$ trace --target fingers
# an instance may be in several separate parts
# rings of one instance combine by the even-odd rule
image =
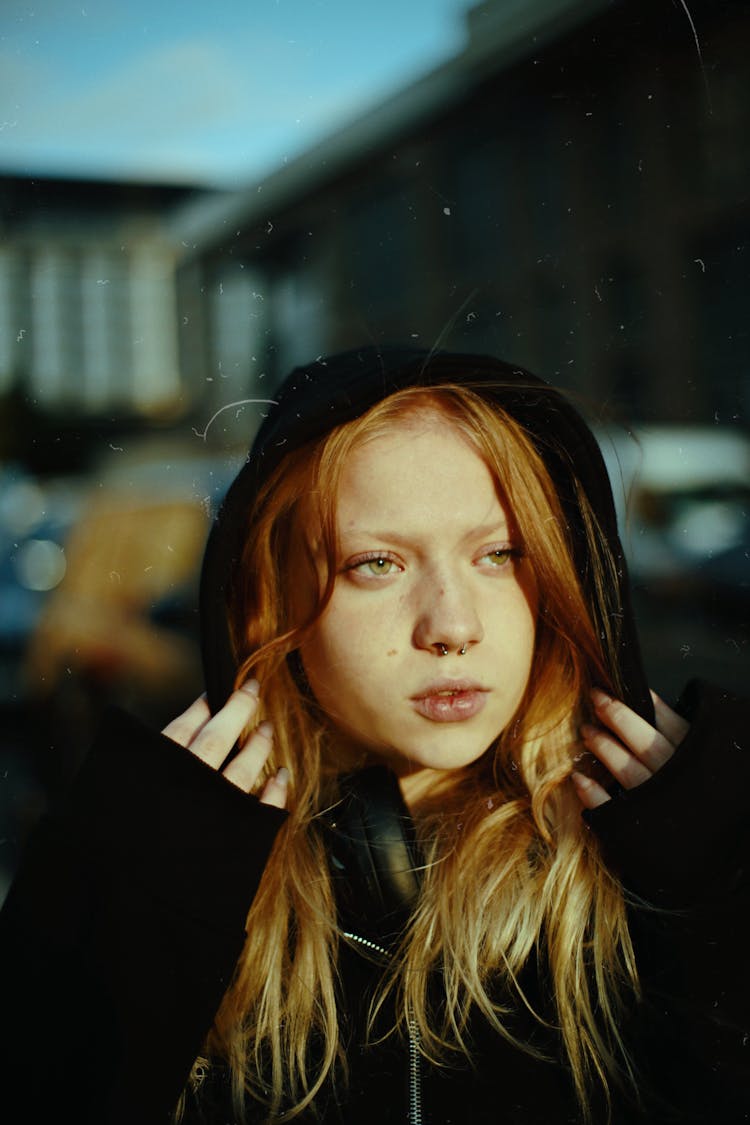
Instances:
[[[265,720],[252,732],[237,754],[223,771],[225,777],[234,784],[246,791],[250,791],[255,784],[271,751],[273,740],[272,724]]]
[[[268,804],[282,809],[286,807],[289,777],[289,772],[285,767],[281,767],[275,777],[269,779],[266,783],[259,799],[261,804]]]
[[[619,700],[612,698],[596,688],[591,694],[597,720],[611,733],[596,741],[606,752],[610,752],[620,742],[651,774],[659,769],[674,753],[675,745],[657,729]],[[645,778],[640,770],[626,767],[626,780],[622,782],[627,787],[641,783]],[[615,755],[614,760],[618,765],[624,763],[621,755]],[[609,768],[609,760],[601,757],[592,745],[593,750]],[[630,773],[635,773],[636,780],[628,784]],[[615,769],[610,771],[621,781]]]
[[[667,705],[655,692],[650,692],[654,704],[657,729],[664,735],[675,748],[683,741],[689,729],[689,724],[686,720]]]
[[[606,789],[593,779],[575,770],[571,776],[578,796],[585,808],[594,808],[612,799]]]
[[[188,750],[212,768],[219,770],[246,728],[252,724],[258,709],[260,688],[257,680],[252,679],[232,694],[222,709],[212,716],[205,698],[199,698],[183,713],[165,727],[162,733]],[[243,791],[250,792],[255,786],[271,751],[273,743],[273,730],[271,722],[263,721],[253,730],[238,752],[222,771],[224,777]],[[259,799],[262,803],[284,808],[286,804],[289,774],[283,767],[277,774],[266,782]]]
[[[632,788],[649,779],[653,772],[636,756],[627,749],[613,736],[600,728],[587,724],[583,724],[580,733],[585,746],[607,769],[612,776],[625,788]]]
[[[250,735],[238,753],[222,772],[225,778],[244,791],[249,792],[254,788],[273,746],[273,727],[269,721],[263,721]],[[289,777],[289,771],[283,766],[275,775],[267,780],[259,796],[260,803],[271,805],[281,809],[286,808]]]
[[[214,769],[219,769],[246,727],[251,723],[258,709],[259,695],[259,685],[257,680],[250,680],[231,695],[221,710],[199,729],[188,745],[189,749]]]
[[[598,725],[583,724],[580,732],[584,745],[606,768],[613,779],[626,789],[633,789],[647,780],[669,760],[689,729],[689,724],[652,692],[655,710],[655,727],[620,701],[595,688],[591,696]],[[607,789],[597,781],[576,770],[571,776],[577,793],[584,807],[594,808],[611,799]]]
[[[192,703],[190,707],[165,727],[162,733],[184,747],[188,747],[195,736],[209,720],[212,717],[204,694]]]

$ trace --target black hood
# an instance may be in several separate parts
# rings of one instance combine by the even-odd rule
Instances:
[[[464,384],[505,409],[524,427],[544,460],[558,490],[574,550],[576,564],[596,628],[605,636],[603,615],[619,618],[619,651],[606,653],[612,669],[618,669],[626,703],[653,724],[653,708],[643,668],[632,611],[625,559],[618,534],[610,484],[597,441],[579,414],[561,394],[531,373],[488,356],[425,351],[411,348],[369,346],[324,358],[293,370],[277,391],[275,403],[258,431],[247,461],[225,497],[207,543],[201,582],[202,649],[208,701],[213,713],[221,707],[233,688],[236,671],[226,613],[226,597],[234,568],[241,556],[244,533],[259,488],[288,452],[321,437],[337,425],[357,417],[385,396],[408,386],[444,383]],[[616,562],[618,583],[605,593],[605,604],[595,595],[590,550],[576,496],[575,479],[582,485]]]

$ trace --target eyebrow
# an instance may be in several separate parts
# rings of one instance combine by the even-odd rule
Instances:
[[[341,536],[361,536],[365,538],[387,540],[397,545],[407,546],[412,540],[411,536],[400,535],[396,532],[389,530],[379,530],[356,526],[351,528],[342,528]],[[510,537],[511,531],[506,520],[478,526],[470,530],[462,537],[462,541],[498,537]]]

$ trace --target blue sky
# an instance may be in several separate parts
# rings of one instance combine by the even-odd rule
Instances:
[[[185,181],[235,186],[267,172],[376,101],[456,52],[464,41],[464,14],[471,0],[185,0],[175,4],[152,0],[3,0],[0,10],[0,171]]]

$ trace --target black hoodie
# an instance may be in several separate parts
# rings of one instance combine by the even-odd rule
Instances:
[[[106,1125],[166,1123],[242,949],[246,915],[283,814],[240,792],[186,751],[121,712],[112,712],[65,802],[39,824],[2,914],[3,1096],[24,1106],[18,1120]],[[649,781],[585,815],[629,892],[657,907],[633,908],[633,931],[646,994],[624,1028],[643,1072],[644,1108],[615,1090],[613,1122],[750,1121],[748,1002],[750,985],[745,937],[747,886],[746,794],[749,778],[746,705],[718,690],[693,685],[680,704],[693,727],[675,756]],[[217,711],[233,687],[235,669],[224,607],[257,488],[286,453],[360,413],[392,390],[415,384],[462,383],[497,401],[521,422],[542,455],[558,490],[593,619],[602,632],[607,616],[618,621],[620,641],[608,655],[628,703],[652,723],[653,711],[641,664],[609,483],[596,442],[584,422],[559,393],[528,373],[487,357],[368,347],[297,368],[279,390],[242,471],[227,495],[207,545],[201,588],[202,643],[209,703]],[[344,941],[341,950],[342,1033],[348,1045],[349,1083],[328,1089],[317,1104],[325,1122],[510,1122],[516,1125],[552,1125],[582,1121],[555,1031],[526,1024],[520,1012],[516,1029],[550,1054],[548,1063],[510,1047],[477,1018],[471,1021],[472,1065],[440,1070],[421,1062],[421,1118],[409,1101],[416,1046],[396,1041],[364,1046],[364,1007],[382,966]],[[618,584],[597,595],[574,482],[582,485],[617,564]],[[223,1075],[219,1069],[187,1107],[184,1121],[221,1125],[234,1120]],[[532,964],[523,985],[544,1009],[545,974]],[[596,1102],[594,1121],[605,1121],[604,1107]]]

